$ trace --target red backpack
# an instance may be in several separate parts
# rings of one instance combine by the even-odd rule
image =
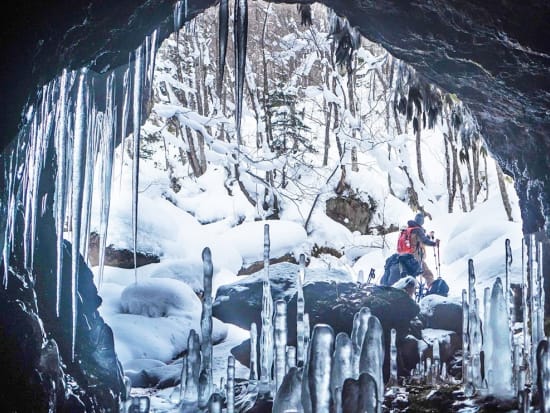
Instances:
[[[411,244],[411,232],[417,227],[408,227],[402,230],[398,239],[397,246],[397,252],[400,254],[414,254],[413,246]]]

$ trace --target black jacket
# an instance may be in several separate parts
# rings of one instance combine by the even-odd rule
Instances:
[[[436,242],[428,237],[423,227],[419,225],[416,221],[412,220],[409,220],[407,224],[408,224],[408,227],[414,227],[416,228],[410,232],[414,233],[417,237],[424,245],[431,246],[435,246]]]

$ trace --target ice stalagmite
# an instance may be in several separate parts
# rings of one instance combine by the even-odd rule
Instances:
[[[352,362],[354,353],[352,341],[351,340],[347,333],[341,332],[337,334],[335,341],[335,348],[332,360],[331,375],[331,380],[330,384],[332,397],[334,401],[341,398],[341,393],[345,379],[353,377],[353,366]]]
[[[353,370],[353,378],[358,378],[360,373],[359,368],[359,363],[361,355],[361,350],[364,340],[365,335],[368,328],[368,324],[371,313],[370,308],[366,307],[362,307],[354,316],[353,323],[353,327],[351,335],[351,339],[354,351],[353,354],[352,364]]]
[[[186,359],[185,382],[182,382],[182,386],[185,385],[182,400],[183,404],[190,403],[196,403],[199,391],[199,378],[201,366],[200,339],[198,334],[191,328],[188,339],[188,349]]]
[[[324,324],[318,324],[314,326],[310,344],[308,360],[304,369],[302,383],[302,404],[305,413],[315,413],[328,412],[330,407],[331,401],[330,381],[331,375],[331,362],[334,344],[334,333],[331,326]]]
[[[357,283],[358,281],[358,283],[363,284],[364,282],[364,272],[363,270],[359,270],[358,275]]]
[[[275,304],[274,325],[274,360],[275,392],[277,391],[282,382],[286,372],[286,355],[287,335],[286,302],[283,300],[277,300]]]
[[[373,376],[377,384],[379,402],[379,406],[382,404],[384,395],[383,368],[384,355],[383,332],[380,322],[377,317],[371,315],[368,320],[368,326],[361,350],[359,365],[359,372],[362,373],[367,372]],[[381,411],[381,406],[378,411]]]
[[[535,383],[537,376],[536,351],[538,343],[542,338],[539,329],[540,308],[539,301],[539,289],[536,266],[536,242],[534,234],[530,234],[527,239],[527,268],[529,291],[529,309],[531,321],[531,338],[531,364],[532,382]]]
[[[468,293],[464,288],[462,291],[462,341],[463,349],[462,372],[462,382],[464,386],[464,391],[468,398],[474,395],[475,389],[472,382],[472,372],[471,367],[470,346],[469,323],[469,314]]]
[[[223,81],[227,48],[228,38],[229,10],[229,0],[220,0],[219,9],[219,17],[218,40],[219,41],[218,48],[219,46],[218,55],[218,69],[217,90],[218,96],[222,97],[221,96],[221,92]]]
[[[227,374],[226,397],[226,413],[234,413],[235,409],[235,358],[231,355],[229,355],[227,365]]]
[[[292,346],[287,346],[286,351],[286,366],[285,375],[292,367],[296,367],[296,347]]]
[[[379,411],[379,406],[378,387],[375,379],[371,374],[364,372],[356,379],[347,378],[343,385],[341,407],[337,405],[335,411],[346,413],[375,413]]]
[[[237,141],[240,146],[241,143],[241,124],[243,97],[243,93],[245,73],[247,46],[248,18],[248,9],[247,0],[235,0],[234,13],[234,43],[235,65],[235,127],[237,135]]]
[[[390,334],[390,386],[397,386],[397,358],[396,335],[396,330],[392,327]],[[435,350],[435,344],[434,347]]]
[[[533,302],[533,311],[535,315],[532,316],[533,323],[532,327],[533,353],[535,353],[539,342],[544,338],[544,291],[543,284],[544,282],[542,269],[543,269],[542,251],[543,251],[542,243],[536,241],[536,237],[533,233],[530,237],[531,241],[531,251],[532,255],[531,259],[532,277],[532,291],[531,298]]]
[[[383,394],[381,397],[379,394],[379,386],[377,386],[377,381],[374,376],[367,372],[363,372],[359,377],[359,386],[361,390],[359,397],[359,405],[361,409],[360,412],[371,413],[375,413],[381,411],[381,399],[383,399]]]
[[[440,381],[442,377],[441,359],[440,354],[440,345],[439,340],[440,339],[436,338],[433,343],[433,376],[434,384],[438,384]]]
[[[249,371],[250,369],[249,381],[258,381],[258,374],[257,351],[257,328],[256,323],[252,323],[250,331],[250,362]]]
[[[208,401],[208,405],[207,410],[208,413],[222,413],[223,409],[222,410],[223,402],[223,396],[218,393],[213,393],[210,397]]]
[[[482,335],[478,309],[479,301],[476,297],[473,304],[473,307],[470,307],[468,325],[469,323],[470,348],[470,352],[472,372],[472,382],[476,389],[478,389],[482,386],[481,365]]]
[[[199,407],[204,407],[207,403],[213,387],[212,364],[213,353],[212,342],[212,288],[213,266],[211,252],[207,246],[202,253],[204,281],[203,288],[204,292],[201,317],[201,343],[202,365],[201,375],[203,378],[203,385],[207,387],[200,392],[199,396],[206,396],[204,400],[199,397]]]
[[[71,323],[72,333],[71,356],[74,362],[76,334],[77,310],[77,292],[79,269],[79,264],[81,225],[82,205],[83,201],[84,181],[84,171],[86,163],[86,143],[88,131],[87,125],[88,87],[87,80],[88,72],[87,68],[83,68],[79,75],[77,96],[75,112],[75,125],[73,149],[72,182],[71,204],[72,206],[72,249],[71,276],[71,304],[72,318]]]
[[[482,326],[483,336],[483,346],[484,360],[489,360],[491,356],[492,346],[491,342],[492,338],[490,331],[490,304],[491,290],[489,286],[484,289],[484,317]],[[488,365],[489,365],[486,361],[484,364],[484,381],[487,382],[488,372]]]
[[[66,209],[66,197],[68,181],[67,175],[68,135],[67,131],[68,101],[68,91],[71,85],[73,76],[69,74],[67,70],[64,70],[61,76],[59,98],[57,107],[55,139],[57,166],[55,201],[56,244],[56,314],[58,318],[60,314],[61,282],[63,259],[63,237]]]
[[[512,263],[512,252],[510,243],[510,239],[507,238],[505,241],[505,254],[506,258],[505,263],[505,280],[504,291],[506,302],[509,303],[510,286],[510,282],[509,277],[510,267]]]
[[[103,132],[102,140],[100,146],[100,158],[102,162],[100,173],[101,173],[101,194],[100,217],[99,244],[99,286],[101,286],[103,278],[105,253],[108,225],[110,207],[111,191],[112,175],[114,155],[114,140],[116,120],[116,109],[114,105],[115,98],[114,77],[114,72],[107,78],[107,90],[106,107],[104,119]]]
[[[133,246],[133,256],[135,281],[137,284],[137,240],[138,202],[139,174],[140,141],[142,106],[142,93],[144,73],[143,45],[140,45],[135,51],[134,73],[133,80],[133,134],[132,191],[132,224]]]
[[[307,357],[309,353],[309,347],[311,332],[309,318],[309,314],[304,312],[304,351],[306,355],[306,359],[303,361],[307,362]]]
[[[512,389],[512,361],[511,336],[506,308],[507,304],[504,297],[502,283],[500,277],[497,277],[492,289],[490,309],[490,318],[492,341],[492,347],[491,357],[488,361],[490,365],[488,370],[494,374],[489,374],[488,384],[490,393],[499,396],[505,396],[509,395]]]
[[[262,325],[260,340],[260,392],[268,394],[271,390],[271,370],[273,362],[273,329],[272,325],[273,305],[269,275],[269,261],[270,247],[269,224],[264,224],[264,273],[263,286],[262,309],[261,315]]]
[[[303,285],[305,274],[305,255],[301,253],[299,260],[299,270],[296,281],[297,299],[297,365],[302,366],[305,361],[305,333],[304,318],[305,304],[303,292]]]
[[[550,413],[550,346],[548,340],[545,338],[538,343],[537,350],[537,372],[538,372],[536,384],[540,401],[540,409],[541,413]]]
[[[291,367],[285,376],[275,396],[273,403],[272,413],[281,413],[294,412],[299,413],[303,412],[301,399],[302,387],[302,368]]]

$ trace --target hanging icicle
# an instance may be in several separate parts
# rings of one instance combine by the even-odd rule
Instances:
[[[221,97],[221,93],[225,68],[226,55],[227,51],[228,35],[229,13],[229,0],[220,0],[219,11],[218,46],[218,70],[217,89],[218,97]]]
[[[132,224],[133,246],[133,258],[135,282],[137,284],[137,239],[138,203],[139,173],[140,139],[141,120],[142,108],[142,99],[143,77],[144,73],[143,66],[143,47],[141,44],[135,52],[133,91],[133,159],[132,182]]]
[[[121,157],[119,175],[119,187],[123,186],[122,185],[122,180],[124,161],[124,157],[126,149],[125,146],[126,137],[128,132],[127,130],[129,115],[130,106],[131,88],[130,65],[129,64],[124,74],[123,81],[123,104],[122,109],[121,132],[121,143],[120,145],[121,149],[120,151]]]
[[[242,142],[241,133],[241,124],[244,82],[245,76],[246,57],[247,47],[248,17],[248,11],[247,0],[235,0],[234,15],[234,39],[235,69],[235,126],[237,137],[237,142],[240,146]]]
[[[260,392],[268,394],[271,392],[271,374],[273,359],[273,329],[272,325],[273,309],[273,302],[270,283],[269,272],[270,239],[269,232],[269,224],[264,224],[264,271],[262,303],[262,309],[261,314],[262,326],[260,338]]]
[[[82,221],[81,223],[83,201],[85,166],[86,168],[86,142],[88,138],[88,127],[87,123],[88,107],[88,86],[87,79],[89,69],[85,68],[80,71],[78,82],[78,87],[75,112],[75,123],[73,151],[72,180],[72,192],[71,196],[72,214],[72,251],[71,256],[72,260],[71,265],[71,312],[72,316],[71,325],[72,332],[71,353],[71,358],[74,363],[75,357],[76,325],[77,321],[77,292],[79,273],[79,262],[81,231]]]
[[[114,136],[116,128],[116,109],[114,104],[115,100],[115,78],[114,72],[107,78],[106,95],[106,106],[104,120],[102,140],[100,146],[100,158],[102,162],[101,169],[101,185],[100,194],[101,198],[100,213],[99,246],[99,274],[98,287],[101,287],[103,279],[105,257],[105,253],[110,207],[111,191],[112,175],[114,156]]]

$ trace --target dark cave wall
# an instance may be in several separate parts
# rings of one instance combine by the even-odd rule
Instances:
[[[525,234],[545,229],[550,234],[550,88],[550,5],[547,0],[532,0],[527,2],[446,0],[418,1],[387,0],[373,1],[343,0],[325,0],[321,1],[344,15],[369,39],[379,43],[397,57],[412,65],[428,80],[449,92],[454,93],[469,106],[478,119],[489,148],[506,172],[514,176],[520,200]],[[32,1],[19,4],[17,13],[2,15],[3,41],[1,49],[4,60],[0,70],[2,142],[3,147],[14,137],[19,129],[23,111],[37,87],[54,77],[64,68],[76,69],[86,64],[99,73],[127,63],[129,54],[140,44],[144,37],[158,27],[160,41],[172,31],[174,0],[124,0],[113,2],[94,0],[75,0],[71,2],[57,0],[50,2]],[[189,0],[189,17],[194,16],[217,2]]]

